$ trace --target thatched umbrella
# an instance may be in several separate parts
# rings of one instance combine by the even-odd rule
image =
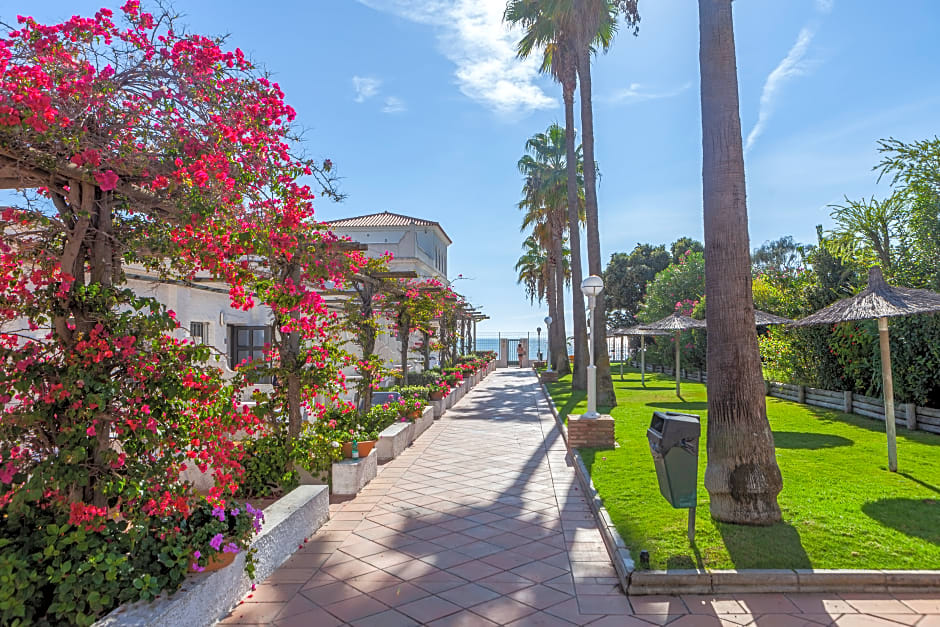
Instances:
[[[793,324],[797,326],[820,325],[877,318],[878,323],[882,369],[886,429],[888,445],[889,471],[897,472],[896,432],[888,323],[888,317],[940,312],[940,294],[927,290],[890,286],[885,281],[879,266],[870,268],[867,288],[854,297],[843,299]]]
[[[668,331],[662,331],[650,329],[645,329],[638,326],[634,326],[626,329],[622,329],[623,335],[628,336],[636,336],[640,337],[641,346],[640,347],[640,357],[641,385],[645,386],[645,337],[650,336],[663,336],[672,334]]]
[[[791,324],[795,321],[784,317],[778,316],[759,310],[755,310],[755,320],[756,326],[763,326],[783,324]]]
[[[681,331],[690,329],[701,328],[706,328],[706,321],[694,319],[683,315],[678,311],[673,314],[653,323],[640,324],[640,328],[646,330],[650,330],[674,332],[676,344],[675,349],[675,361],[676,395],[680,396],[680,380],[681,362],[680,341]]]

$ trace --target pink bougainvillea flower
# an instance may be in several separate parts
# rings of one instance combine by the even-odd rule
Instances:
[[[117,174],[111,170],[108,170],[104,172],[95,172],[94,176],[99,185],[100,189],[103,191],[108,191],[113,190],[116,188],[119,178]]]

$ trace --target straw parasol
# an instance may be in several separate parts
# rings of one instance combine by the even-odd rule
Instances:
[[[890,356],[890,344],[887,319],[891,317],[940,312],[940,294],[927,290],[891,286],[885,282],[880,266],[870,268],[867,288],[855,296],[841,300],[794,323],[794,326],[822,325],[850,321],[877,319],[878,323],[882,367],[886,430],[888,443],[889,471],[897,472],[897,457],[893,383]]]
[[[641,341],[640,354],[641,363],[640,367],[641,373],[641,385],[645,386],[645,336],[670,335],[670,331],[659,331],[648,329],[644,329],[639,326],[633,327],[616,329],[614,334],[622,336],[639,336]],[[622,362],[621,363],[621,376],[623,375]]]
[[[765,326],[783,324],[792,324],[794,321],[790,319],[772,314],[759,310],[755,310],[755,322],[756,326]]]
[[[702,329],[706,328],[706,321],[694,319],[690,317],[682,315],[678,310],[675,313],[660,320],[652,323],[641,324],[640,328],[646,330],[654,330],[659,331],[674,332],[676,344],[675,351],[675,361],[676,395],[680,396],[681,366],[680,337],[681,331],[691,329],[701,328]]]

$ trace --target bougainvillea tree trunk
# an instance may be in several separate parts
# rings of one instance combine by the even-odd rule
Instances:
[[[781,473],[776,462],[773,438],[767,417],[763,381],[754,320],[743,156],[731,0],[699,0],[701,93],[703,138],[703,172],[706,299],[708,303],[708,341],[707,346],[708,388],[707,465],[704,485],[710,494],[710,512],[717,521],[761,525],[779,522],[781,515],[776,498],[782,487]]]

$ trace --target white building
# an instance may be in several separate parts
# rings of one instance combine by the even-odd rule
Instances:
[[[233,374],[235,366],[245,359],[261,355],[265,344],[270,342],[272,319],[268,307],[260,306],[244,311],[230,307],[228,285],[203,280],[192,284],[164,280],[139,268],[128,267],[126,273],[128,286],[139,295],[154,298],[175,312],[184,336],[190,336],[215,349],[218,364],[226,373]],[[385,212],[336,220],[326,223],[334,233],[368,245],[367,256],[378,257],[387,251],[395,255],[389,269],[399,271],[414,271],[421,278],[436,278],[446,283],[447,249],[452,242],[438,222]],[[376,351],[388,364],[397,365],[400,359],[399,342],[396,336],[386,329],[377,340]],[[420,359],[420,355],[410,355],[412,369]],[[345,349],[353,351],[354,347],[350,344]],[[353,339],[349,332],[344,340]]]
[[[452,241],[438,222],[387,212],[340,219],[326,222],[332,232],[340,236],[349,236],[352,240],[369,245],[367,255],[374,258],[389,251],[394,256],[389,269],[396,271],[414,270],[420,278],[435,278],[447,283],[447,250]]]

